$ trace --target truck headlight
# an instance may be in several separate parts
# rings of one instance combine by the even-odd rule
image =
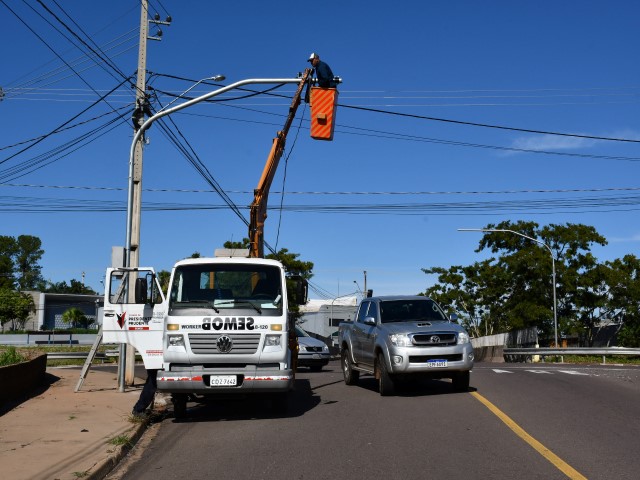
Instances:
[[[324,345],[323,348],[323,352],[329,352],[329,349],[327,345]]]
[[[470,340],[469,335],[465,332],[459,332],[458,335],[457,343],[460,344],[465,344],[470,342]]]
[[[275,335],[267,334],[269,335],[265,335],[265,346],[280,346],[281,344],[281,335]]]
[[[182,334],[178,335],[169,335],[167,336],[167,340],[168,346],[183,347],[185,346],[184,338]]]
[[[392,344],[393,345],[399,347],[405,347],[410,346],[412,345],[411,341],[407,335],[405,334],[390,334],[389,337]]]

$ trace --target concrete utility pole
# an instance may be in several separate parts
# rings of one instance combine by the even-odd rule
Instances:
[[[126,253],[128,257],[128,266],[135,267],[139,266],[140,221],[142,184],[143,150],[144,137],[140,137],[134,146],[132,192],[133,200],[132,204],[134,221],[132,222],[129,237],[130,250]],[[146,58],[148,27],[148,0],[141,0],[141,8],[139,32],[139,45],[136,90],[135,108],[133,116],[134,124],[134,136],[144,122],[144,112],[147,100],[146,95]],[[124,391],[125,384],[130,385],[134,384],[135,350],[131,345],[122,344],[120,348],[119,381],[119,391]],[[131,271],[129,281],[129,301],[133,302],[135,291],[133,287],[137,274]]]

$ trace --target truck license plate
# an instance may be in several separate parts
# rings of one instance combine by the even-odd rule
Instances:
[[[427,362],[427,366],[431,368],[446,368],[447,366],[447,360],[445,359],[432,359]]]
[[[219,386],[237,386],[237,375],[210,375],[210,386],[214,387]]]

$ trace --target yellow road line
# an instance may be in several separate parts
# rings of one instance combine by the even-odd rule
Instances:
[[[495,415],[502,421],[517,435],[536,450],[540,454],[568,477],[572,480],[587,480],[585,477],[565,462],[547,448],[537,440],[530,435],[515,422],[498,408],[483,396],[476,392],[470,392],[474,397],[483,404]]]

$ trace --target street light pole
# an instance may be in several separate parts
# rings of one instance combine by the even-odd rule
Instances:
[[[556,278],[555,259],[551,246],[539,240],[516,231],[507,229],[483,229],[461,228],[457,231],[488,232],[486,233],[497,232],[502,232],[511,233],[535,242],[545,247],[550,253],[552,261],[552,271],[553,293],[553,305],[554,327],[554,336],[556,349],[558,345],[557,316]]]
[[[134,219],[133,209],[134,205],[134,162],[135,146],[152,123],[162,117],[167,116],[218,95],[245,85],[254,84],[273,84],[300,83],[300,78],[281,78],[265,79],[258,78],[254,79],[245,79],[202,95],[170,108],[163,109],[147,119],[136,132],[132,141],[129,160],[129,185],[127,209],[126,244],[125,248],[126,252],[126,256],[125,267],[131,267],[132,231],[139,232],[140,226],[141,208],[136,210]]]

